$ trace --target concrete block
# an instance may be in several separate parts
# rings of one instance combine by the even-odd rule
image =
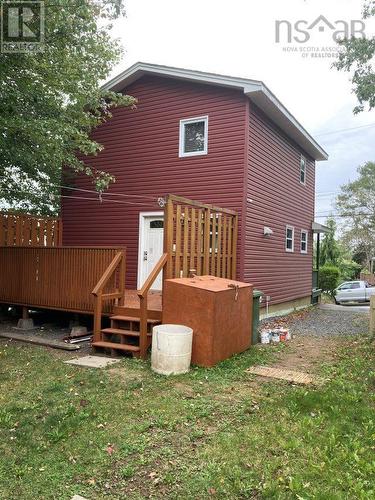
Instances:
[[[94,368],[104,368],[122,360],[120,359],[116,359],[107,357],[95,356],[88,355],[83,357],[78,358],[66,361],[64,363],[78,366]]]
[[[32,330],[35,328],[33,319],[29,318],[25,319],[21,318],[23,319],[19,319],[17,325],[17,329],[24,330]]]
[[[87,332],[87,327],[83,326],[74,326],[71,328],[70,337],[79,337],[85,335],[87,335],[88,331]]]

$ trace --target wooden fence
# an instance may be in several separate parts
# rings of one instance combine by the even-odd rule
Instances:
[[[64,247],[60,248],[46,247],[0,247],[0,302],[10,304],[86,313],[93,313],[94,307],[94,298],[92,291],[108,267],[119,252],[123,253],[123,261],[125,261],[125,250],[117,248],[110,248]],[[106,293],[114,293],[124,286],[125,262],[123,266],[117,270],[106,285]],[[108,312],[110,305],[106,304],[102,312]]]
[[[371,285],[375,285],[375,274],[371,273],[360,273],[360,280],[365,281],[366,281]]]
[[[236,212],[231,210],[203,204],[174,195],[169,195],[165,209],[164,240],[164,251],[168,256],[164,278],[187,277],[191,272],[200,275],[213,275],[219,277],[236,279],[236,257],[238,226],[238,216]]]
[[[4,212],[0,212],[0,246],[26,246],[41,247],[45,246],[52,247],[57,247],[62,245],[62,222],[60,219]]]

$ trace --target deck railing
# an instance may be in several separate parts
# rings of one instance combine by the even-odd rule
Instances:
[[[96,284],[116,255],[120,252],[124,255],[124,251],[118,248],[78,247],[10,247],[0,247],[0,302],[10,304],[93,314],[94,310],[94,297],[91,293]],[[106,282],[107,289],[116,293],[118,287],[122,288],[122,283],[117,276],[112,276],[112,280]],[[103,312],[110,312],[109,306]]]
[[[0,246],[22,246],[43,247],[47,246],[60,247],[62,244],[62,222],[59,218],[36,216],[26,214],[7,212],[0,212]]]
[[[167,268],[164,278],[171,278],[188,277],[192,271],[198,275],[211,275],[219,277],[236,279],[238,224],[238,214],[232,210],[198,202],[174,195],[169,195],[167,201],[165,209],[164,240],[164,252],[168,254]]]

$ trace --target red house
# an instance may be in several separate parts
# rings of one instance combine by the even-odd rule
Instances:
[[[270,307],[274,312],[310,304],[312,288],[315,161],[327,160],[328,155],[262,82],[188,70],[142,63],[137,63],[107,83],[105,88],[129,94],[139,99],[136,109],[119,108],[114,111],[112,119],[98,128],[92,136],[105,147],[98,156],[85,159],[88,164],[113,175],[116,179],[109,192],[115,194],[112,204],[91,201],[78,190],[73,198],[63,198],[62,208],[64,245],[122,245],[127,247],[127,287],[140,288],[163,250],[163,212],[156,201],[169,193],[235,210],[239,215],[237,258],[237,279],[252,283],[270,297]],[[75,180],[75,186],[82,189],[93,189],[88,178],[80,177]]]

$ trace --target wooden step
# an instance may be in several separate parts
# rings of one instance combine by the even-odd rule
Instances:
[[[139,331],[134,331],[122,329],[114,328],[104,328],[106,329],[102,329],[101,332],[107,334],[113,334],[126,336],[130,336],[139,337],[140,333]],[[149,336],[153,335],[151,334],[153,333],[148,333]]]
[[[125,351],[138,352],[140,351],[140,347],[138,346],[127,344],[123,344],[104,341],[100,341],[96,342],[93,342],[91,346],[96,347],[114,349],[121,350]]]
[[[111,320],[121,321],[140,322],[140,318],[139,317],[127,316],[119,315],[115,315],[110,317]],[[147,323],[152,324],[156,324],[160,323],[160,320],[158,319],[147,318]]]
[[[139,307],[130,307],[118,306],[114,306],[113,309],[113,315],[117,315],[130,316],[138,318],[140,317],[140,311]],[[161,321],[162,317],[162,313],[160,309],[160,311],[156,311],[151,308],[151,310],[148,306],[147,315],[149,318],[158,319]]]

